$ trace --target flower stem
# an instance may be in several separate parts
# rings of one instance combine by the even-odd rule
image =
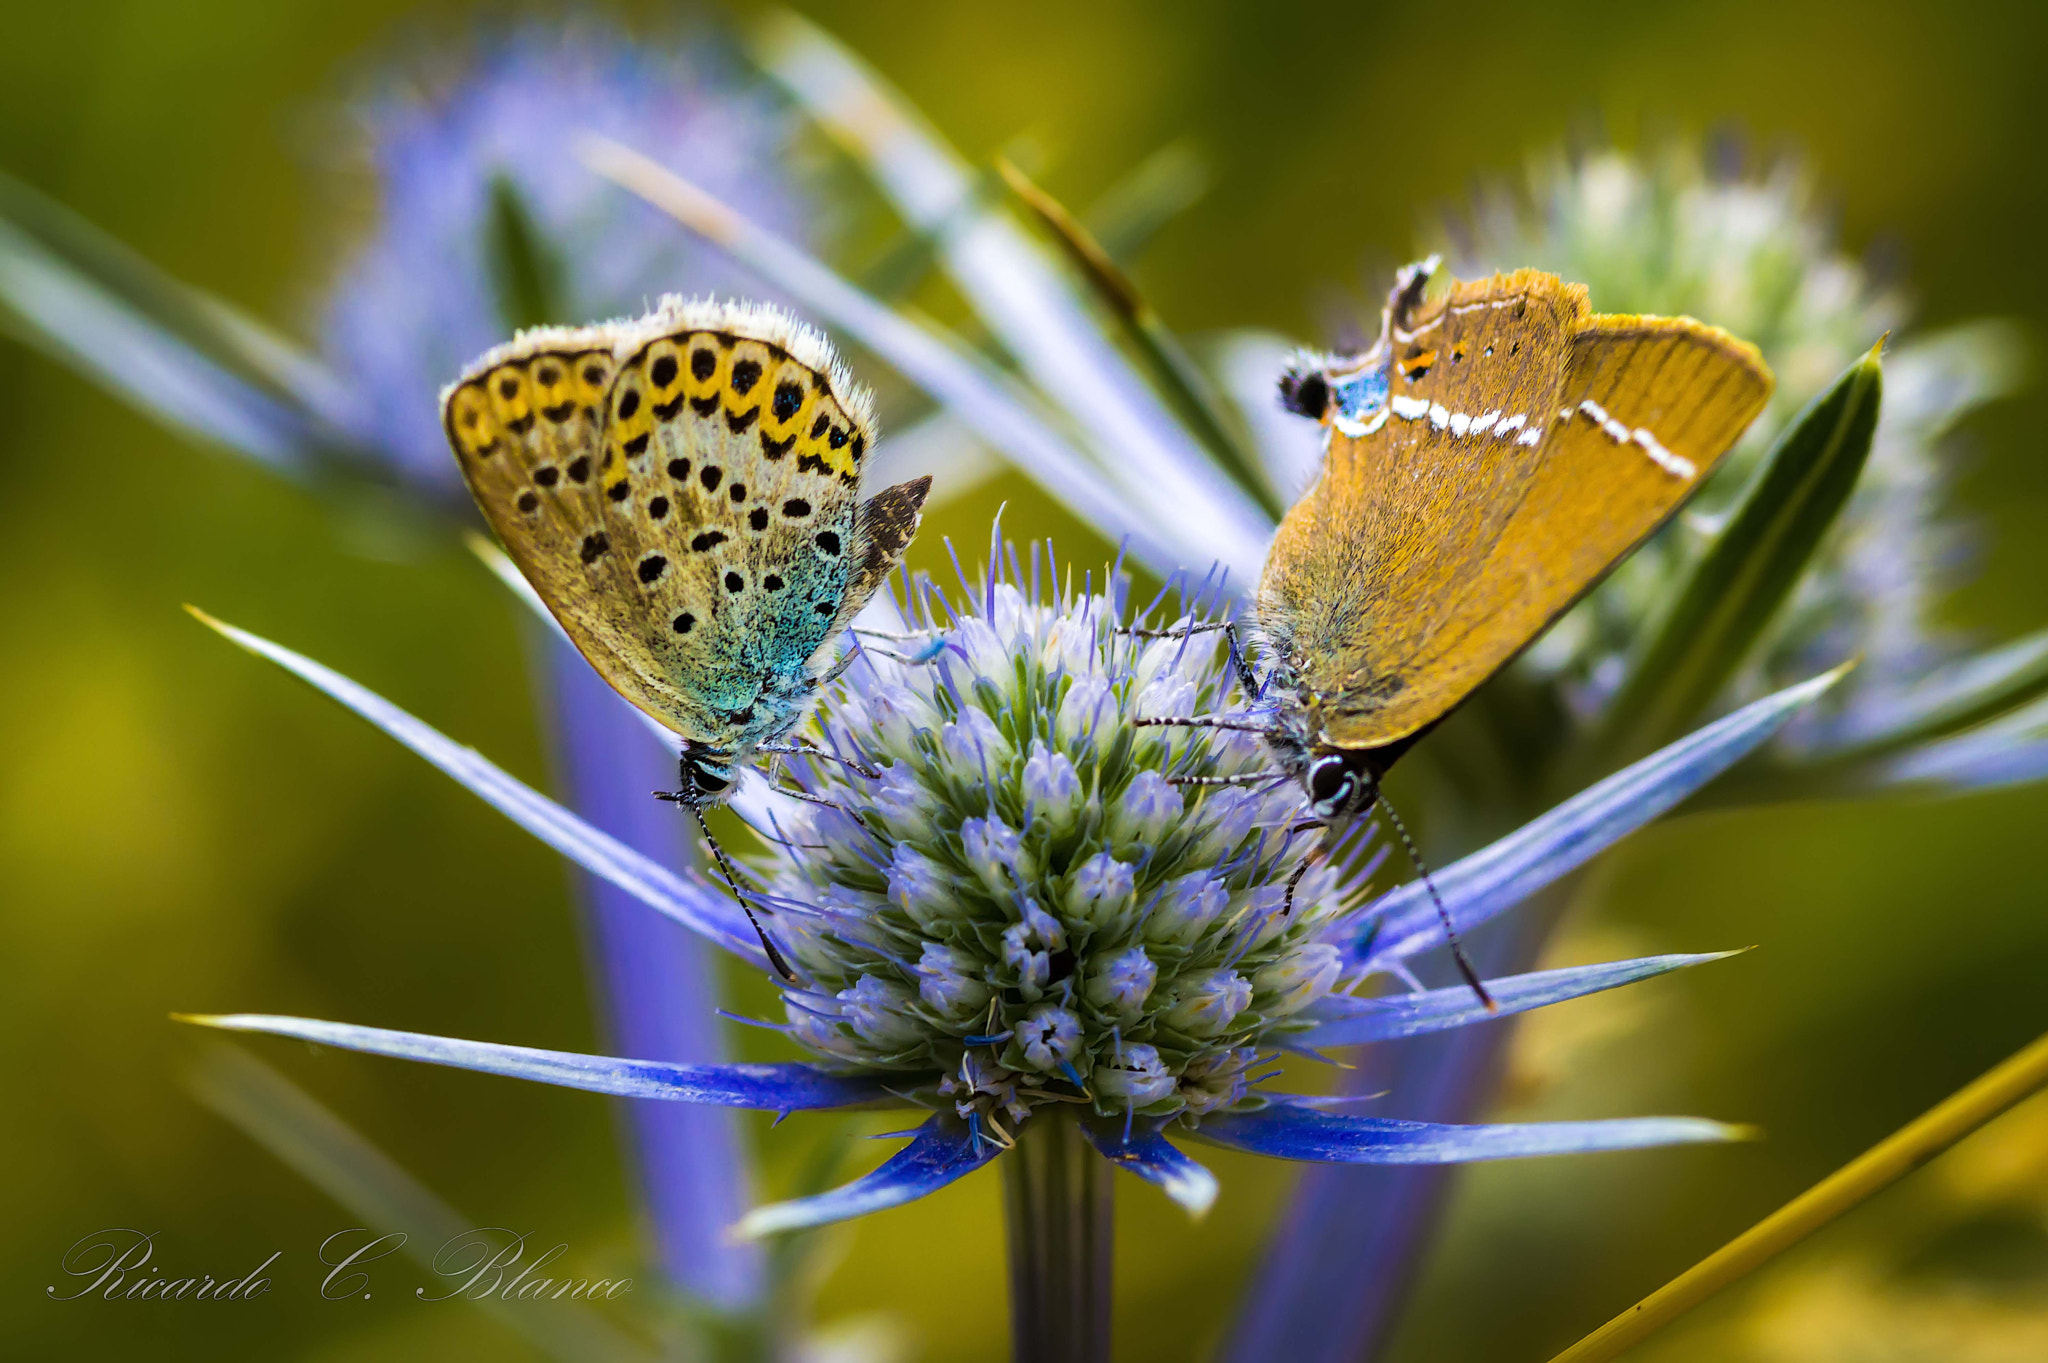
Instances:
[[[1697,1265],[1555,1357],[1550,1363],[1604,1363],[1629,1349],[1726,1286],[1736,1282],[1831,1221],[1913,1170],[2048,1083],[2048,1034],[2039,1039],[1807,1191]]]
[[[1106,1363],[1110,1355],[1110,1302],[1113,1207],[1109,1165],[1086,1144],[1075,1116],[1061,1108],[1042,1108],[1019,1128],[1016,1148],[1002,1158],[1010,1262],[1013,1363]]]

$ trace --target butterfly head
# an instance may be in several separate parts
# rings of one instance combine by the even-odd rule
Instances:
[[[1326,748],[1312,753],[1301,777],[1315,817],[1325,822],[1336,822],[1361,814],[1377,800],[1378,776],[1365,751]]]
[[[738,765],[732,754],[701,745],[685,746],[681,756],[681,773],[685,789],[681,792],[690,803],[702,806],[713,806],[723,803],[729,796],[738,775]]]
[[[1317,421],[1323,420],[1328,412],[1331,400],[1331,389],[1326,373],[1325,361],[1319,356],[1302,352],[1290,360],[1279,381],[1280,405],[1288,412]]]

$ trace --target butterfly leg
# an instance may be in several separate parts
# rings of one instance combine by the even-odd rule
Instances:
[[[928,647],[913,654],[905,654],[890,650],[863,647],[862,651],[908,666],[920,666],[928,664],[944,652],[946,641],[942,638],[932,642]]]
[[[929,663],[943,653],[946,643],[945,637],[940,636],[924,649],[914,654],[904,654],[891,650],[872,648],[860,644],[843,655],[820,680],[822,685],[837,681],[861,657],[871,655],[910,666],[920,666]]]
[[[865,627],[849,627],[850,632],[863,638],[877,638],[899,643],[931,638],[936,635],[943,640],[943,631],[932,629],[908,631],[887,631],[870,629]]]
[[[1132,727],[1174,727],[1205,728],[1255,733],[1267,737],[1283,737],[1283,732],[1270,725],[1222,717],[1154,717],[1138,718],[1131,721]]]
[[[837,801],[793,787],[771,782],[768,788],[774,793],[812,804],[837,810],[851,819],[863,829],[869,832],[873,831],[857,811]]]
[[[1135,638],[1161,639],[1168,638],[1185,638],[1196,634],[1218,632],[1224,633],[1232,667],[1245,694],[1256,699],[1263,691],[1263,684],[1258,681],[1241,644],[1234,622],[1226,620],[1192,625],[1176,629],[1158,630],[1130,627],[1118,631]]]
[[[805,742],[787,744],[762,743],[756,751],[779,755],[805,755],[836,762],[868,779],[880,779],[881,772],[856,760],[847,758]]]
[[[1179,776],[1167,778],[1169,784],[1177,786],[1216,787],[1247,786],[1270,783],[1289,779],[1285,771],[1267,770],[1228,776]]]
[[[1328,852],[1327,845],[1318,845],[1303,859],[1290,876],[1286,884],[1281,913],[1282,918],[1288,917],[1291,913],[1298,885],[1312,867],[1326,859]]]

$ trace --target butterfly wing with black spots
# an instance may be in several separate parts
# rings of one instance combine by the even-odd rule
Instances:
[[[886,490],[869,503],[887,514],[865,515],[858,499],[861,464],[875,437],[871,406],[818,335],[773,308],[670,301],[636,322],[529,333],[483,358],[443,398],[446,428],[477,501],[508,550],[577,646],[617,690],[690,743],[735,761],[800,724],[816,691],[827,642],[877,587],[913,535],[927,480]]]

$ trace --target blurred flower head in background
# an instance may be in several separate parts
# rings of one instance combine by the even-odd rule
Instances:
[[[791,173],[790,120],[712,35],[694,31],[688,41],[639,40],[585,17],[564,28],[527,26],[487,37],[465,55],[381,68],[350,112],[376,200],[374,225],[332,280],[321,324],[323,351],[346,388],[346,403],[331,415],[355,439],[397,461],[407,475],[454,495],[460,488],[436,415],[438,386],[518,326],[585,323],[640,312],[663,292],[761,292],[725,256],[678,232],[658,212],[592,174],[577,156],[578,140],[594,134],[618,139],[691,176],[780,233],[804,239],[816,231],[816,213]]]

